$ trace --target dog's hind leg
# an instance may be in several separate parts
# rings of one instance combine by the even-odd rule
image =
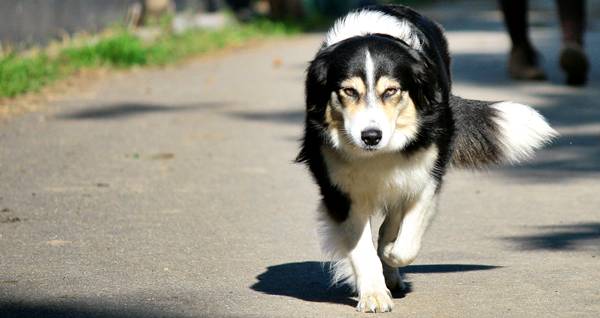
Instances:
[[[392,267],[403,267],[413,262],[417,255],[420,249],[423,236],[428,226],[436,211],[437,200],[436,185],[434,182],[430,182],[420,194],[406,208],[402,216],[395,241],[383,244],[380,248],[382,260],[388,265]]]
[[[357,310],[364,312],[384,312],[391,311],[393,304],[391,294],[386,286],[382,270],[382,265],[374,245],[369,216],[366,209],[357,209],[355,204],[350,210],[348,218],[342,223],[327,222],[325,225],[327,229],[324,247],[335,255],[339,255],[342,259],[337,262],[335,277],[339,278],[345,275],[351,275],[348,279],[351,283],[354,282],[359,298]]]

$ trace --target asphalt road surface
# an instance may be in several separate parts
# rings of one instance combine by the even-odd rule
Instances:
[[[140,70],[103,78],[85,93],[66,96],[43,110],[0,122],[0,317],[334,317],[357,316],[354,299],[343,287],[330,287],[315,233],[317,191],[304,167],[291,163],[296,154],[303,118],[303,80],[306,64],[318,48],[322,33],[275,41],[163,69]],[[592,21],[586,44],[594,66],[587,88],[566,88],[556,62],[560,40],[553,11],[535,12],[533,35],[551,80],[540,83],[514,83],[506,77],[505,66],[508,41],[492,2],[475,4],[437,6],[427,11],[445,24],[453,54],[454,92],[465,97],[526,102],[543,113],[562,136],[527,165],[478,172],[454,171],[446,176],[439,212],[416,262],[404,270],[413,290],[395,301],[395,311],[385,317],[598,317],[600,313],[600,76],[600,34]]]

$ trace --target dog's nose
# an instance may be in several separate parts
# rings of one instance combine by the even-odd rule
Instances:
[[[382,131],[378,129],[371,128],[361,132],[361,138],[365,144],[369,146],[373,146],[377,145],[380,141],[382,137]]]

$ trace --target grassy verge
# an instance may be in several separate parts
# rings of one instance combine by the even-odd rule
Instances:
[[[10,98],[29,92],[35,91],[56,80],[72,74],[78,70],[101,67],[128,68],[135,66],[154,65],[163,65],[174,62],[190,56],[229,46],[239,45],[252,39],[286,35],[298,32],[299,27],[284,23],[261,20],[246,24],[229,26],[222,29],[212,31],[206,30],[192,30],[179,34],[165,33],[153,41],[146,43],[128,30],[120,29],[107,36],[79,45],[67,46],[52,54],[42,51],[29,57],[10,53],[0,57],[0,98]]]

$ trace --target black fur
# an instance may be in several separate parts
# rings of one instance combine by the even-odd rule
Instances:
[[[402,6],[369,7],[409,21],[413,24],[423,46],[423,52],[416,51],[400,40],[386,35],[377,34],[351,38],[328,47],[323,46],[311,63],[307,71],[306,88],[306,109],[305,132],[301,150],[296,161],[306,163],[319,186],[323,201],[332,219],[341,222],[347,218],[350,206],[350,198],[331,183],[321,152],[321,147],[329,147],[328,142],[324,135],[325,125],[325,109],[331,93],[339,88],[340,81],[353,75],[358,75],[364,79],[365,74],[360,74],[358,65],[362,63],[357,54],[362,47],[368,47],[374,59],[378,61],[378,71],[394,74],[401,82],[403,88],[408,89],[410,97],[415,101],[421,125],[420,134],[402,151],[410,153],[436,143],[439,150],[439,158],[433,173],[440,182],[450,157],[450,146],[454,128],[448,101],[451,87],[449,66],[450,60],[446,42],[441,28],[435,23],[409,8]]]
[[[499,129],[495,120],[498,118],[498,110],[489,106],[495,102],[490,102],[475,100],[468,100],[455,96],[451,96],[450,101],[451,108],[454,115],[456,134],[454,141],[454,151],[452,157],[452,164],[457,167],[474,168],[480,168],[490,164],[500,164],[503,156],[501,146],[497,137]]]
[[[463,99],[451,95],[450,58],[447,44],[441,26],[406,7],[397,5],[368,7],[372,12],[359,12],[350,15],[335,26],[307,69],[306,86],[306,112],[304,136],[300,152],[296,160],[307,165],[319,187],[327,217],[323,221],[323,246],[335,259],[336,280],[354,283],[359,294],[358,311],[383,312],[392,310],[392,301],[384,292],[400,287],[397,267],[407,266],[416,257],[424,231],[435,211],[435,205],[427,200],[435,201],[447,168],[451,164],[458,167],[477,168],[506,161],[513,162],[527,158],[555,134],[540,115],[527,106],[513,103],[497,103]],[[378,129],[382,143],[372,141],[363,134]],[[377,213],[384,217],[382,224],[374,224],[366,218]],[[368,230],[379,233],[378,242],[361,244],[373,238]],[[365,34],[368,30],[386,33]],[[382,261],[381,266],[374,266],[373,261]],[[365,272],[374,271],[372,275],[361,275]],[[380,80],[384,76],[391,81]]]
[[[436,23],[407,7],[398,5],[368,7],[367,9],[383,12],[409,22],[414,26],[413,30],[422,44],[422,50],[415,50],[399,39],[383,34],[371,34],[353,37],[329,46],[323,45],[307,69],[306,88],[306,115],[304,136],[300,152],[296,160],[307,165],[320,189],[324,205],[333,220],[341,222],[347,219],[351,203],[349,197],[331,182],[322,153],[323,147],[331,147],[326,137],[325,111],[332,92],[339,90],[341,81],[352,76],[364,77],[364,52],[367,47],[375,63],[377,76],[382,73],[389,74],[400,80],[402,88],[408,92],[416,107],[420,124],[417,137],[401,150],[404,156],[435,144],[438,149],[438,157],[435,168],[431,172],[440,189],[443,176],[450,161],[459,166],[479,167],[487,163],[498,161],[499,153],[498,142],[490,137],[497,135],[494,110],[483,103],[465,100],[450,96],[451,88],[450,57],[443,29]],[[481,122],[480,127],[469,126],[474,122]],[[455,147],[464,148],[469,150],[455,151]]]

